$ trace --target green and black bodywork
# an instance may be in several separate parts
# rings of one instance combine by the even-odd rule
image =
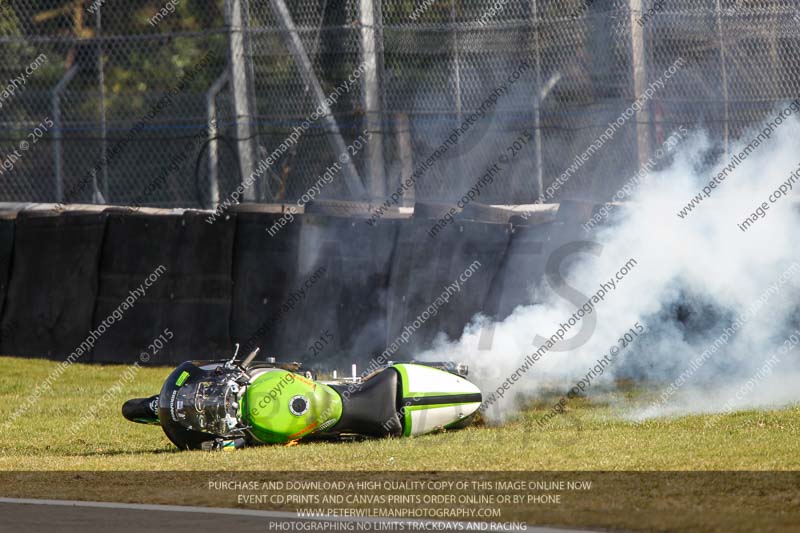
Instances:
[[[482,402],[480,390],[465,378],[465,367],[442,364],[392,363],[362,380],[327,382],[313,380],[308,373],[299,373],[299,366],[260,363],[244,367],[230,361],[188,361],[176,368],[167,379],[160,394],[151,398],[129,400],[123,407],[123,416],[135,422],[159,424],[173,443],[181,449],[232,449],[247,445],[287,443],[303,439],[334,439],[352,436],[377,437],[418,435],[444,429],[455,429],[469,424]]]

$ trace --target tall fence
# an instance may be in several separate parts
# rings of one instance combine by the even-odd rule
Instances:
[[[169,207],[213,207],[230,199],[259,202],[296,202],[316,198],[399,203],[455,201],[480,182],[480,202],[514,204],[574,199],[605,200],[644,165],[656,168],[670,161],[663,144],[679,129],[707,129],[719,155],[736,138],[768,116],[777,106],[800,95],[800,3],[795,1],[685,0],[221,0],[211,1],[175,0],[0,0],[0,201],[127,204]]]

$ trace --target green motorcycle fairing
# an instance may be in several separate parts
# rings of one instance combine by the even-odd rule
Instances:
[[[285,443],[302,438],[315,433],[320,433],[333,426],[340,420],[342,413],[342,400],[338,393],[330,386],[312,381],[301,375],[284,370],[271,370],[256,376],[248,386],[240,407],[242,420],[250,427],[249,432],[257,440],[264,443]]]

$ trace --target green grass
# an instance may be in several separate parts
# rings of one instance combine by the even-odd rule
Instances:
[[[517,418],[499,426],[489,426],[414,438],[338,443],[307,443],[297,447],[270,446],[247,449],[231,454],[177,452],[158,427],[132,424],[122,418],[119,407],[126,398],[154,395],[170,370],[163,368],[143,368],[112,402],[99,405],[97,416],[89,421],[75,437],[66,432],[67,424],[81,418],[120,378],[127,366],[72,365],[34,407],[15,421],[11,431],[0,432],[0,470],[150,470],[261,469],[266,462],[281,470],[302,470],[311,468],[346,469],[357,463],[361,469],[404,470],[800,470],[800,407],[774,411],[739,412],[723,417],[711,427],[706,427],[707,415],[653,420],[637,425],[618,416],[613,409],[614,394],[604,397],[602,401],[572,400],[565,414],[553,419],[542,429],[534,422],[546,412],[547,402],[529,409]],[[27,397],[37,383],[44,381],[56,366],[54,362],[0,357],[0,420],[6,420]]]
[[[259,470],[267,460],[281,470],[307,470],[311,458],[315,469],[346,470],[356,464],[365,469],[409,470],[800,470],[800,406],[778,411],[737,412],[723,417],[711,427],[706,427],[707,416],[652,420],[638,425],[618,417],[611,406],[615,399],[611,394],[601,401],[573,400],[565,412],[540,429],[534,422],[547,411],[547,401],[502,425],[480,427],[411,439],[392,439],[337,443],[308,443],[293,447],[269,446],[241,450],[234,454],[177,452],[158,427],[130,423],[121,417],[120,407],[125,399],[156,394],[169,370],[164,368],[144,368],[107,404],[98,404],[100,398],[119,380],[127,366],[75,365],[69,368],[30,410],[15,421],[10,430],[0,433],[0,470],[141,470],[144,459],[149,470],[199,470],[212,469]],[[0,357],[0,420],[5,420],[24,402],[36,384],[44,381],[57,364],[53,362]],[[97,414],[73,437],[66,429],[93,406],[98,406]]]
[[[303,443],[297,446],[261,446],[229,453],[177,452],[158,427],[129,423],[119,414],[122,401],[156,393],[170,368],[144,368],[108,404],[100,404],[96,416],[74,437],[66,430],[71,422],[80,419],[117,382],[128,366],[72,365],[37,404],[0,434],[0,479],[18,481],[2,495],[235,505],[236,501],[222,501],[200,488],[210,472],[247,472],[284,471],[311,477],[321,470],[366,471],[421,471],[431,477],[446,471],[596,471],[628,472],[633,471],[800,471],[800,406],[776,411],[739,412],[724,416],[707,428],[708,415],[652,420],[638,425],[622,418],[613,408],[623,396],[646,401],[646,394],[635,389],[608,393],[595,400],[578,399],[541,429],[534,423],[553,405],[551,399],[528,407],[518,417],[503,424],[408,439],[389,439],[334,443]],[[778,531],[786,523],[800,523],[800,502],[796,477],[788,490],[784,480],[742,481],[735,491],[728,480],[713,477],[687,482],[679,473],[675,479],[658,478],[659,488],[645,488],[637,477],[593,478],[621,493],[612,497],[600,490],[561,508],[511,510],[513,516],[535,523],[663,530],[695,529],[701,523],[704,530],[765,530],[765,519]],[[38,383],[43,382],[58,364],[46,361],[0,357],[0,420],[7,420]],[[138,488],[122,471],[162,471],[167,478],[176,473],[205,472],[194,490],[183,491],[177,500],[174,492]],[[84,471],[73,475],[71,490],[57,491],[35,474],[48,471]],[[119,471],[120,485],[112,490],[93,485],[89,471]],[[718,517],[705,524],[708,516]]]

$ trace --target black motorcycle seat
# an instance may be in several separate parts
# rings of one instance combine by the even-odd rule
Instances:
[[[395,369],[389,367],[358,385],[348,394],[348,385],[333,385],[334,389],[339,393],[343,400],[342,415],[338,423],[332,427],[331,431],[379,437],[392,436],[400,436],[402,432],[402,427],[398,413],[397,403],[399,375]]]

